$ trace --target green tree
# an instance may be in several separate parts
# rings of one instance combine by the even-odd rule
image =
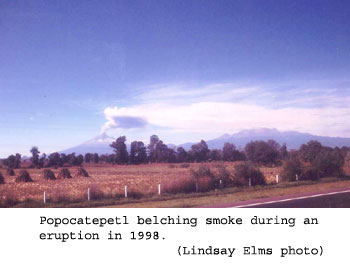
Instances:
[[[109,145],[114,149],[115,153],[115,159],[118,164],[124,164],[128,162],[128,153],[127,148],[125,143],[126,141],[126,137],[124,136],[120,136],[120,137],[115,140],[117,141],[111,142],[113,143]]]
[[[207,160],[209,155],[210,150],[209,150],[207,145],[205,141],[203,140],[200,141],[200,142],[191,146],[190,155],[191,153],[192,157],[195,162],[203,162]]]
[[[288,158],[288,152],[286,144],[284,143],[280,148],[279,150],[281,159],[284,160]]]
[[[222,151],[218,149],[212,149],[214,150],[210,150],[209,155],[210,160],[215,161],[221,161],[222,159]]]
[[[155,162],[157,157],[156,156],[156,147],[160,140],[159,139],[157,135],[152,135],[150,138],[150,142],[148,146],[148,149],[149,159],[151,162]]]
[[[235,145],[231,143],[227,142],[226,142],[223,147],[223,160],[226,161],[233,161],[234,153],[236,149]]]
[[[93,158],[93,162],[95,163],[99,163],[100,158],[98,154],[99,153],[94,153]]]
[[[48,166],[49,166],[52,167],[50,166],[58,167],[64,164],[61,163],[61,158],[59,153],[55,152],[51,154],[48,157]]]
[[[312,163],[312,167],[316,169],[319,173],[320,177],[331,176],[339,176],[343,175],[344,158],[340,151],[336,150],[322,149],[316,156]]]
[[[85,162],[86,163],[88,163],[92,162],[93,159],[93,155],[90,153],[86,153],[84,158]]]
[[[84,159],[83,155],[80,154],[76,157],[74,165],[79,166],[81,166],[83,164],[84,160]]]
[[[147,158],[146,148],[143,142],[141,141],[134,141],[131,143],[130,152],[130,162],[134,164],[138,164],[146,162]]]
[[[306,144],[301,145],[299,152],[301,160],[305,161],[306,162],[313,162],[322,150],[323,148],[322,144],[320,142],[313,140],[311,141],[310,141]]]
[[[34,166],[34,167],[38,167],[39,165],[39,158],[40,152],[38,148],[39,147],[33,146],[30,151],[32,155],[31,160],[31,161]]]
[[[40,158],[39,160],[39,164],[38,164],[40,168],[44,167],[46,162],[46,157],[47,157],[45,153],[43,153]]]
[[[13,169],[20,168],[21,162],[21,155],[17,153],[16,155],[11,155],[4,160],[3,159],[3,164],[9,168]]]
[[[61,155],[60,153],[58,157],[59,161],[59,165],[62,166],[65,164],[68,164],[70,160],[70,156],[65,154],[66,153],[61,153]]]
[[[245,154],[236,149],[235,145],[231,143],[227,142],[226,142],[223,147],[222,153],[223,155],[223,160],[226,161],[240,161],[245,160]]]
[[[298,176],[300,179],[303,171],[302,165],[300,161],[297,157],[291,157],[284,162],[282,169],[281,176],[283,180],[290,181],[294,181],[296,180],[296,176]]]
[[[269,164],[273,164],[277,162],[280,158],[279,149],[276,142],[272,140],[268,141],[270,142],[260,141],[253,141],[249,143],[245,146],[245,151],[247,158],[253,162],[266,165]]]
[[[234,175],[235,182],[238,184],[248,185],[250,180],[252,186],[257,185],[261,185],[265,184],[265,179],[263,173],[252,165],[248,163],[243,163],[235,166]]]
[[[177,162],[184,162],[188,161],[188,154],[186,150],[182,147],[178,147],[177,150],[176,154],[177,158]]]
[[[168,149],[167,145],[163,143],[164,142],[160,140],[156,145],[155,152],[156,162],[167,162],[168,158]]]

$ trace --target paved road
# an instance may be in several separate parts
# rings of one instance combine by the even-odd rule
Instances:
[[[229,207],[248,208],[342,208],[350,208],[350,188],[335,189],[326,191],[298,194],[279,197],[264,198],[260,199],[239,202],[206,206],[204,207],[221,208]]]

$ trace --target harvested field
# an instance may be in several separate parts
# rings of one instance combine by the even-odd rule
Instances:
[[[189,167],[181,167],[181,164],[175,164],[170,167],[168,163],[160,164],[128,165],[108,165],[104,164],[98,165],[85,165],[84,167],[89,174],[89,178],[81,177],[76,177],[69,179],[48,180],[44,178],[43,170],[37,169],[27,169],[33,182],[28,184],[24,184],[15,183],[15,177],[7,175],[4,169],[0,169],[7,183],[0,186],[0,198],[4,200],[8,196],[21,202],[28,199],[35,200],[42,200],[43,191],[46,191],[48,200],[54,202],[85,200],[87,197],[87,188],[90,188],[93,196],[106,197],[120,197],[124,196],[124,188],[127,184],[130,198],[133,192],[136,196],[143,195],[148,195],[157,193],[158,189],[158,184],[167,184],[174,181],[189,178],[191,175],[191,170],[203,164],[197,163],[191,163]],[[224,163],[230,171],[233,171],[235,163],[230,162]],[[212,170],[216,170],[217,163],[206,163]],[[56,178],[59,178],[60,169],[52,169]],[[75,174],[76,167],[69,168],[70,173]]]
[[[87,171],[85,171],[87,170],[81,167],[80,167],[74,171],[74,177],[89,177],[89,175]]]
[[[70,169],[64,168],[63,168],[58,172],[57,179],[67,179],[72,178],[71,174],[69,170]]]
[[[108,165],[104,164],[86,165],[83,166],[89,174],[89,178],[81,177],[74,177],[70,179],[52,180],[48,180],[44,178],[43,170],[37,169],[27,169],[33,182],[29,183],[15,183],[15,177],[7,175],[5,169],[0,169],[7,183],[0,185],[0,202],[4,202],[7,199],[15,200],[19,202],[31,200],[36,200],[41,201],[45,190],[48,202],[62,202],[81,201],[87,199],[87,189],[90,188],[92,198],[100,199],[107,198],[124,198],[124,186],[128,185],[128,196],[137,198],[157,194],[158,190],[158,185],[161,184],[163,190],[172,193],[174,192],[166,188],[173,185],[174,188],[178,187],[177,182],[188,181],[191,177],[192,170],[197,169],[202,165],[207,165],[214,173],[218,172],[220,166],[226,166],[227,170],[232,174],[235,166],[241,162],[213,162],[209,163],[191,163],[187,165],[181,164],[174,164],[170,165],[166,163],[156,164],[130,165]],[[275,175],[280,173],[281,167],[273,168],[260,168],[267,179],[267,183],[271,182],[275,182]],[[59,174],[62,169],[51,169],[57,179]],[[70,173],[75,174],[77,167],[68,168]]]
[[[43,169],[43,178],[47,180],[56,180],[56,178],[53,172],[49,169],[45,169],[44,171]]]
[[[23,183],[32,182],[32,178],[31,178],[29,173],[28,172],[28,171],[23,169],[23,170],[20,171],[18,176],[16,177],[15,182],[18,183],[25,182]]]
[[[6,174],[10,176],[15,176],[15,173],[13,169],[8,168],[7,170],[6,168]]]

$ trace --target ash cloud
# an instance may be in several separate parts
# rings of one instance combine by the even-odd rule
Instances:
[[[101,132],[104,133],[109,130],[112,129],[118,129],[116,128],[123,129],[143,128],[149,123],[144,118],[135,116],[110,115],[112,116],[107,116],[107,120],[108,120],[104,125]]]

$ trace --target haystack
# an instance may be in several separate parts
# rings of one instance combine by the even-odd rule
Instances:
[[[28,172],[29,171],[23,170],[22,169],[19,173],[19,177],[18,175],[15,181],[18,182],[31,182],[33,181]]]
[[[0,184],[4,184],[5,182],[4,178],[1,172],[0,173]]]
[[[7,175],[11,176],[15,176],[15,173],[13,169],[12,168],[8,168],[6,171]]]
[[[72,177],[68,169],[66,168],[64,168],[60,170],[58,175],[57,178],[58,179],[63,179],[72,178]]]
[[[56,180],[56,178],[53,172],[49,169],[45,169],[44,171],[43,169],[43,175],[44,179],[49,180]]]
[[[80,167],[75,171],[74,176],[77,177],[89,177],[89,175],[87,171],[83,168],[81,167]]]

